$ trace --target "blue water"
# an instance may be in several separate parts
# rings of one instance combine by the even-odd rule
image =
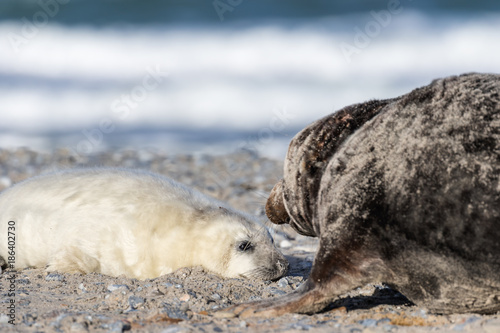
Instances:
[[[500,2],[488,0],[465,1],[407,0],[396,1],[378,0],[340,1],[314,0],[305,1],[301,0],[223,0],[217,1],[165,0],[46,0],[41,2],[45,8],[54,8],[59,6],[60,10],[51,21],[68,25],[75,25],[106,26],[112,24],[157,25],[181,24],[196,25],[218,24],[222,21],[227,22],[236,22],[257,24],[267,20],[312,20],[329,16],[342,16],[367,13],[373,10],[378,11],[386,8],[391,4],[411,10],[416,10],[437,15],[469,15],[473,13],[486,13],[500,10]],[[40,1],[30,0],[1,0],[0,9],[2,19],[16,20],[22,17],[31,17],[41,8]]]
[[[308,1],[227,0],[221,1],[45,0],[1,0],[0,8],[0,148],[24,146],[47,150],[66,147],[80,153],[99,151],[113,147],[138,149],[153,147],[171,152],[222,154],[240,149],[253,150],[265,155],[282,159],[291,136],[309,123],[346,105],[374,98],[395,97],[438,77],[466,72],[500,72],[500,2],[490,1]]]

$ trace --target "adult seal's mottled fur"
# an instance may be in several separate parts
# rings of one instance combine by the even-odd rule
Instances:
[[[90,273],[97,272],[113,276],[123,275],[140,279],[153,278],[173,271],[179,268],[198,265],[225,277],[242,277],[267,280],[279,278],[286,272],[289,263],[275,247],[271,236],[265,227],[251,216],[232,209],[224,204],[165,177],[152,173],[122,169],[82,169],[64,171],[32,178],[18,184],[0,194],[0,265],[13,264],[14,268],[47,266],[49,271]],[[12,237],[13,247],[7,242]]]
[[[460,313],[464,312],[493,313],[500,309],[500,76],[491,74],[468,74],[438,80],[395,99],[368,102],[347,107],[308,126],[292,140],[285,163],[284,179],[275,186],[267,203],[267,214],[273,223],[288,223],[300,234],[319,237],[320,243],[309,279],[297,291],[279,298],[244,304],[226,310],[228,315],[253,316],[273,316],[290,312],[313,313],[323,309],[342,294],[367,283],[383,282],[398,290],[413,302],[436,313]]]

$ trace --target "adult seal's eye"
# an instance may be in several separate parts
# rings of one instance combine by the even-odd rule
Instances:
[[[248,241],[243,241],[238,245],[238,249],[241,251],[245,252],[246,251],[253,250],[254,246]]]

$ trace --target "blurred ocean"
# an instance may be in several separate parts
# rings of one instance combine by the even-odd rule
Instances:
[[[467,72],[500,72],[500,1],[413,1],[407,0],[338,2],[322,0],[307,1],[221,0],[212,1],[136,0],[1,0],[0,5],[0,148],[25,146],[43,150],[65,147],[80,153],[101,151],[110,147],[141,149],[159,149],[173,153],[201,153],[220,154],[244,149],[283,159],[290,139],[307,124],[344,106],[374,98],[396,97],[439,77]]]

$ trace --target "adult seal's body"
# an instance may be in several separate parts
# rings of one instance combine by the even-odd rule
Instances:
[[[320,243],[309,279],[295,292],[280,298],[242,305],[226,310],[229,314],[245,316],[272,316],[289,312],[312,313],[322,309],[342,294],[366,283],[383,282],[398,290],[415,303],[437,313],[456,313],[465,312],[494,313],[500,309],[500,75],[469,74],[439,80],[395,99],[369,102],[347,107],[307,127],[292,139],[285,163],[284,179],[275,186],[268,200],[266,213],[274,223],[289,223],[300,234],[319,237]]]
[[[285,273],[288,265],[287,261],[275,247],[271,237],[266,228],[252,217],[232,209],[224,204],[162,176],[150,173],[120,169],[82,169],[54,173],[33,178],[18,184],[0,194],[0,262],[9,263],[8,226],[16,228],[11,234],[15,236],[15,268],[48,266],[48,270],[66,272],[98,272],[113,276],[124,275],[137,279],[153,278],[173,271],[181,267],[200,265],[208,270],[226,277],[242,277],[262,279],[276,279]]]

